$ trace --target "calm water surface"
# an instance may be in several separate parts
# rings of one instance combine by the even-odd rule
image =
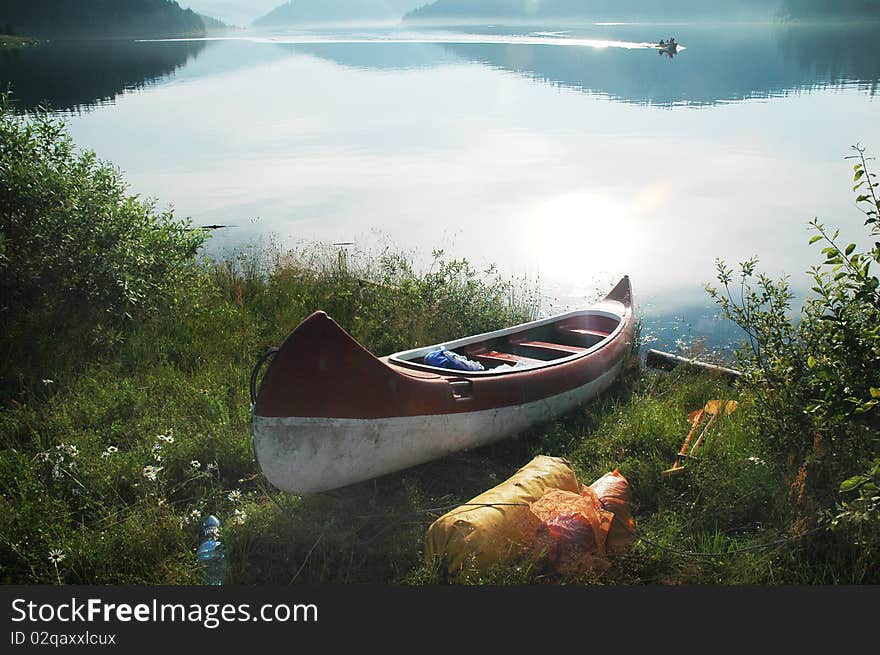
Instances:
[[[437,247],[481,265],[496,263],[505,276],[537,278],[553,309],[582,304],[626,272],[631,277],[646,330],[667,347],[708,334],[711,344],[724,344],[734,332],[716,320],[703,286],[714,279],[715,257],[734,263],[756,254],[771,275],[790,274],[796,290],[809,288],[804,270],[817,259],[805,223],[814,216],[841,227],[842,238],[856,238],[863,232],[851,192],[850,144],[861,143],[880,155],[877,94],[880,69],[877,29],[619,25],[573,30],[558,29],[408,32],[404,31],[280,34],[216,40],[55,44],[0,55],[0,83],[11,82],[24,108],[45,100],[68,120],[76,142],[121,167],[134,192],[155,198],[198,223],[235,225],[214,235],[209,249],[221,253],[275,234],[289,244],[355,242],[351,248],[375,250],[390,242],[424,262]],[[686,48],[673,58],[658,54],[648,44],[673,33]]]

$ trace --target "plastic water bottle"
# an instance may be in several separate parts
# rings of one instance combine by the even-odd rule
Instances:
[[[219,532],[220,522],[215,516],[211,515],[202,522],[199,534],[200,543],[197,552],[197,558],[200,570],[200,577],[202,584],[215,586],[223,584],[227,568],[224,545],[220,540]]]

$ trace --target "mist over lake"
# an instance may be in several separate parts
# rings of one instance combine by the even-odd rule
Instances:
[[[672,349],[677,339],[709,335],[713,344],[724,344],[735,332],[719,323],[703,287],[714,280],[715,257],[733,263],[758,254],[767,273],[791,276],[795,290],[807,290],[806,268],[818,259],[816,248],[808,245],[807,221],[814,217],[841,228],[841,240],[859,240],[863,218],[852,203],[850,145],[862,143],[871,155],[879,152],[876,97],[880,63],[875,27],[632,24],[560,28],[314,31],[189,40],[59,42],[0,54],[0,82],[11,85],[22,110],[44,102],[66,118],[77,144],[120,166],[135,193],[153,197],[199,225],[232,225],[214,234],[208,250],[222,253],[276,236],[285,243],[354,243],[347,248],[376,250],[393,243],[426,264],[435,248],[484,266],[494,262],[506,275],[536,278],[554,307],[581,305],[629,273],[647,332]],[[672,35],[684,47],[672,58],[651,45]]]

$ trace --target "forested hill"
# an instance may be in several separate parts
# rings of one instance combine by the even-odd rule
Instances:
[[[253,23],[254,27],[264,27],[317,24],[377,21],[399,21],[404,14],[424,4],[430,0],[294,0],[280,5]]]
[[[478,19],[505,19],[519,21],[541,21],[553,19],[618,20],[653,19],[687,19],[736,18],[750,19],[767,18],[777,14],[783,0],[723,0],[719,2],[707,2],[703,0],[438,0],[408,13],[405,20]]]
[[[813,18],[831,19],[872,18],[880,21],[880,0],[783,0],[782,13],[783,17],[808,19]]]
[[[178,3],[170,0],[1,0],[0,5],[0,32],[49,38],[148,37],[197,36],[205,34],[205,24],[201,17],[191,10],[181,8]]]
[[[613,20],[629,21],[642,19],[663,20],[696,20],[729,19],[762,20],[781,18],[804,19],[818,18],[843,20],[855,17],[869,17],[880,18],[880,0],[721,0],[717,2],[702,0],[437,0],[405,15],[407,21],[480,20],[484,19],[540,22],[554,19]]]

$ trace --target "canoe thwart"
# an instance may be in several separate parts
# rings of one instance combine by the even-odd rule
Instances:
[[[562,344],[539,341],[522,341],[515,344],[521,347],[530,348],[555,353],[559,353],[564,356],[568,355],[577,354],[586,350],[586,347],[573,346]]]
[[[472,357],[484,363],[493,364],[493,363],[502,364],[515,364],[519,362],[526,364],[542,364],[542,360],[527,357],[510,353],[496,351],[492,350],[485,353],[473,354]]]

